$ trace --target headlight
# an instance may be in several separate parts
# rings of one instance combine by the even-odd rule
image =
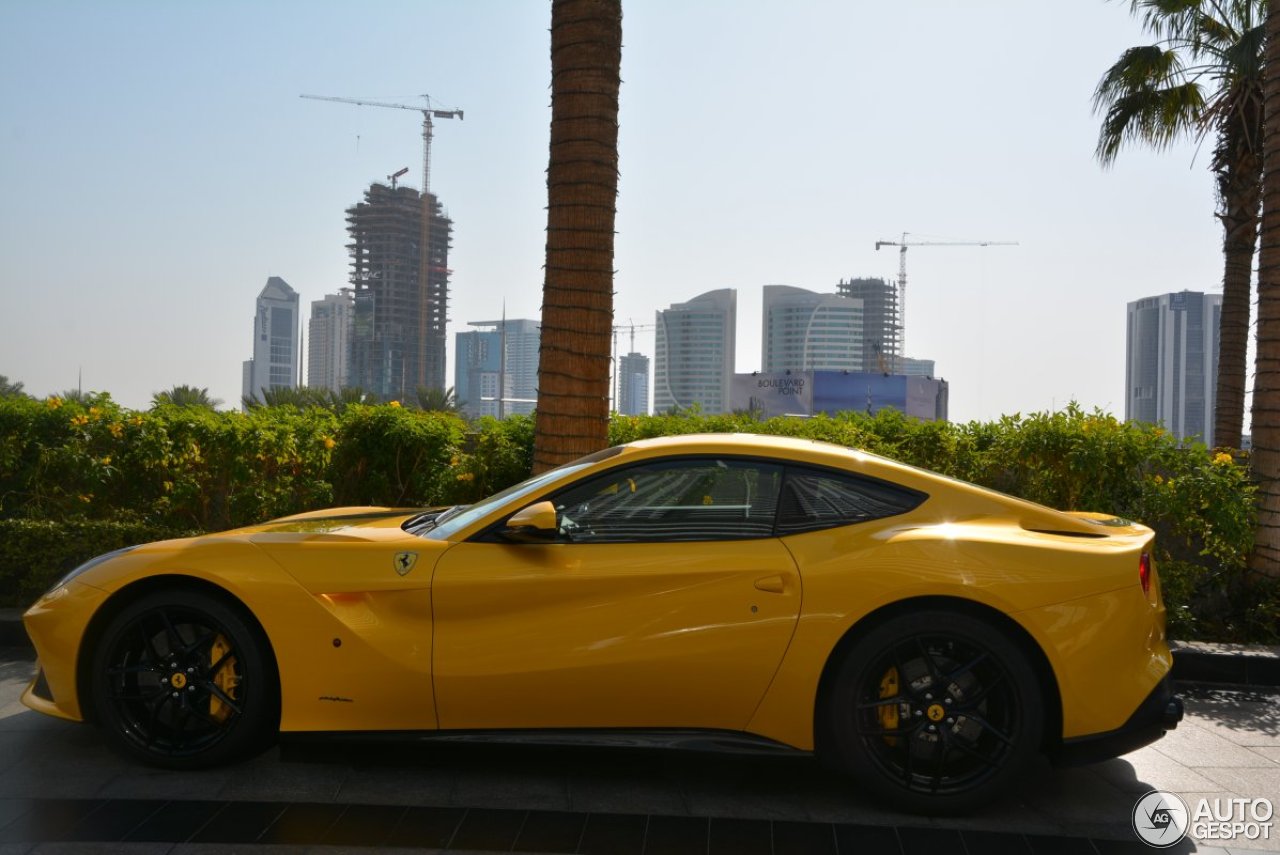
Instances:
[[[49,589],[49,593],[56,590],[90,569],[112,558],[129,552],[137,548],[136,545],[115,550],[95,557],[83,563],[68,573]]]

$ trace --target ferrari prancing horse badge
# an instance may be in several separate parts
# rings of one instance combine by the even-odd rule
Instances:
[[[400,552],[395,555],[394,560],[394,566],[397,573],[401,576],[405,576],[414,566],[418,557],[417,553],[413,552]]]

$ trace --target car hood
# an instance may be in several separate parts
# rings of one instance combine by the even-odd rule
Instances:
[[[275,562],[307,590],[316,595],[343,593],[408,590],[429,585],[435,561],[453,544],[425,539],[404,531],[404,523],[445,509],[408,509],[360,507],[330,509],[278,519],[232,533],[247,540]]]
[[[444,508],[341,507],[316,511],[284,517],[222,533],[217,536],[230,536],[241,537],[255,543],[324,542],[372,542],[406,538],[403,526],[405,522],[425,514],[440,513]]]

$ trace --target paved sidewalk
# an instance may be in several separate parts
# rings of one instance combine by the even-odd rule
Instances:
[[[38,852],[100,852],[110,840],[110,851],[149,853],[245,851],[326,852],[380,844],[446,847],[451,851],[679,852],[789,852],[994,853],[1150,852],[1130,829],[1130,813],[1138,796],[1152,789],[1172,790],[1188,799],[1265,797],[1280,806],[1280,693],[1194,688],[1187,695],[1188,718],[1166,739],[1117,760],[1069,770],[1042,765],[1019,793],[975,816],[937,820],[891,813],[866,800],[845,782],[806,757],[748,757],[639,750],[416,744],[373,749],[327,745],[278,748],[238,766],[195,773],[166,772],[131,764],[109,751],[92,728],[51,719],[26,710],[17,700],[34,669],[27,651],[0,649],[0,854]],[[1272,840],[1231,842],[1229,849],[1186,842],[1174,852],[1280,851],[1280,821],[1272,820]]]

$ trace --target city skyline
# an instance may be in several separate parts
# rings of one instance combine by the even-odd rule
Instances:
[[[1010,249],[912,247],[908,260],[909,354],[935,358],[954,388],[950,413],[957,421],[1061,405],[1072,398],[1119,413],[1124,405],[1122,305],[1161,290],[1219,291],[1221,255],[1207,155],[1188,142],[1159,155],[1134,148],[1106,172],[1092,159],[1098,124],[1088,102],[1098,79],[1125,48],[1150,41],[1120,4],[1081,4],[1051,12],[1009,0],[859,9],[837,2],[792,4],[783,15],[761,2],[679,4],[657,0],[625,8],[615,324],[638,320],[692,293],[736,287],[743,330],[760,328],[760,288],[775,281],[826,292],[843,276],[895,279],[897,253],[873,250],[881,238],[1017,240]],[[356,10],[296,3],[109,7],[71,0],[0,8],[0,31],[10,37],[0,55],[0,246],[9,262],[0,273],[0,371],[40,396],[73,387],[81,367],[86,388],[107,390],[128,406],[146,406],[154,392],[185,382],[230,402],[238,396],[245,310],[266,276],[279,275],[311,302],[348,284],[343,211],[369,185],[408,165],[407,186],[420,179],[420,116],[301,100],[302,92],[414,102],[421,91],[468,117],[436,128],[431,185],[455,221],[450,336],[506,299],[509,316],[536,317],[541,303],[549,65],[545,4],[376,3]],[[392,50],[376,65],[331,49],[336,42],[384,39],[387,30],[439,32],[439,45],[424,55]],[[756,336],[738,337],[737,369],[763,367]],[[972,98],[938,98],[939,86],[958,76]],[[1061,36],[1052,42],[1019,36],[1049,29]],[[652,338],[644,333],[635,350],[652,353]]]

